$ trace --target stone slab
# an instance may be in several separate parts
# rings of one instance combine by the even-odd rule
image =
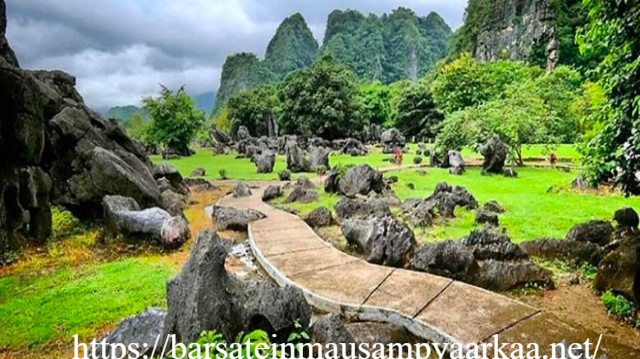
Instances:
[[[261,245],[263,255],[268,256],[290,253],[296,253],[304,251],[321,249],[327,247],[325,244],[312,237],[305,237],[301,238],[292,238],[284,240],[272,239],[265,238],[261,240],[254,239],[257,245]]]
[[[297,274],[313,271],[321,271],[326,268],[344,264],[358,260],[334,249],[327,247],[319,249],[280,255],[265,256],[269,262],[279,270],[283,274],[289,278],[291,278]]]
[[[422,309],[446,288],[453,280],[424,273],[400,269],[396,269],[380,286],[370,297],[365,304],[383,308],[388,308],[413,317],[419,313]]]
[[[394,269],[385,267],[371,265],[358,259],[357,261],[342,265],[331,267],[325,270],[309,272],[293,276],[293,280],[301,286],[321,296],[343,304],[361,306],[370,295],[387,277]]]
[[[463,344],[479,343],[491,336],[538,312],[536,309],[503,296],[473,286],[458,282],[454,282],[421,312],[417,315],[416,319],[432,325],[460,341]]]

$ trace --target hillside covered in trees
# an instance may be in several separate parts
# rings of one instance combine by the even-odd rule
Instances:
[[[281,23],[267,48],[264,60],[260,60],[257,55],[248,53],[235,54],[228,57],[223,66],[220,86],[213,114],[219,113],[231,96],[245,89],[250,89],[277,82],[293,71],[308,67],[321,55],[331,54],[337,61],[345,65],[361,79],[389,83],[407,79],[415,80],[425,75],[440,60],[446,57],[452,33],[451,29],[437,13],[433,12],[425,17],[420,17],[410,9],[399,8],[390,14],[366,16],[356,10],[334,11],[329,15],[323,44],[320,49],[304,18],[299,14],[292,15]]]

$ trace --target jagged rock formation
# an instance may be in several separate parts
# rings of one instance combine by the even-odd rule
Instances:
[[[469,52],[479,61],[492,61],[503,59],[528,61],[552,69],[558,64],[582,65],[589,60],[581,57],[574,40],[577,28],[585,24],[587,20],[586,10],[582,7],[581,0],[502,0],[498,1],[470,0],[466,9],[464,23],[454,36],[452,53]]]
[[[423,76],[439,60],[446,56],[451,35],[451,29],[437,13],[433,12],[425,17],[419,17],[411,9],[399,8],[390,13],[380,16],[372,15],[366,16],[354,10],[341,11],[336,9],[329,16],[322,49],[322,53],[331,53],[336,59],[350,67],[361,78],[371,80],[379,80],[385,83],[389,83],[404,79],[416,79]]]
[[[85,106],[82,98],[75,89],[75,77],[60,71],[26,71],[18,67],[18,63],[5,38],[6,20],[4,0],[0,0],[0,169],[0,262],[5,252],[27,241],[45,241],[51,233],[51,203],[65,206],[80,216],[102,218],[102,198],[107,195],[121,195],[132,198],[143,208],[157,207],[164,208],[162,193],[153,175],[153,168],[142,146],[129,138],[117,122],[106,120]]]

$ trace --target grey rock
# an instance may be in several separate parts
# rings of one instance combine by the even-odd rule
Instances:
[[[296,181],[296,186],[306,190],[314,190],[317,188],[315,184],[308,178],[304,176],[300,176]]]
[[[627,237],[619,239],[614,250],[608,253],[600,263],[594,284],[595,288],[600,291],[610,290],[623,295],[627,298],[633,300],[637,303],[640,302],[640,238],[637,234],[633,234]]]
[[[164,336],[176,335],[177,340],[184,342],[195,342],[203,331],[216,331],[222,334],[228,342],[233,341],[239,332],[252,330],[258,328],[285,338],[294,329],[297,320],[305,329],[309,325],[311,310],[300,290],[289,287],[281,288],[274,284],[264,281],[244,281],[227,272],[224,265],[228,252],[227,245],[223,244],[214,232],[206,230],[199,234],[192,248],[190,256],[179,275],[167,283],[167,298],[168,308],[164,328]]]
[[[139,238],[157,240],[167,248],[175,248],[187,241],[191,236],[188,224],[184,218],[180,216],[172,216],[167,212],[159,208],[152,208],[140,210],[140,207],[134,199],[121,196],[105,196],[103,200],[104,213],[104,217],[107,228],[110,232],[124,235],[126,237],[135,239]]]
[[[447,153],[449,166],[451,168],[464,170],[465,166],[465,164],[463,159],[459,151],[452,150]]]
[[[512,168],[507,168],[509,169],[505,169],[503,173],[505,177],[515,178],[518,177],[518,172]]]
[[[312,146],[309,151],[309,156],[310,168],[315,171],[318,167],[323,167],[327,169],[330,168],[329,158],[330,150],[325,147],[318,147]]]
[[[369,126],[368,131],[367,138],[370,143],[374,143],[380,141],[381,137],[381,126],[375,123],[371,123]]]
[[[200,167],[195,169],[190,173],[189,177],[203,177],[206,175],[206,171],[204,168]]]
[[[239,126],[238,131],[237,129],[236,136],[237,140],[244,140],[250,138],[251,136],[248,130],[245,126]]]
[[[328,174],[324,182],[324,189],[326,193],[337,193],[340,191],[339,186],[339,173],[337,170],[333,170],[328,173]]]
[[[248,197],[252,195],[252,192],[249,187],[245,182],[241,181],[240,180],[235,186],[233,190],[233,197],[237,198],[244,197]]]
[[[272,173],[275,165],[276,157],[275,153],[268,151],[264,151],[259,155],[257,156],[255,162],[257,169],[257,173]]]
[[[236,230],[241,231],[247,229],[249,223],[261,219],[266,218],[265,214],[254,209],[239,209],[231,207],[223,207],[214,205],[212,209],[212,218],[214,221],[215,225],[214,229],[217,231],[222,230]]]
[[[349,169],[339,181],[339,187],[342,194],[349,197],[355,197],[357,194],[366,195],[373,191],[379,193],[385,189],[385,185],[382,173],[372,168],[368,165],[364,164]]]
[[[351,138],[348,138],[341,143],[336,146],[340,151],[340,153],[352,156],[365,156],[369,153],[367,149],[361,141]]]
[[[497,213],[487,210],[483,208],[481,208],[477,210],[475,217],[475,223],[493,226],[497,227],[498,225],[499,227],[499,217]]]
[[[637,228],[640,223],[640,219],[637,212],[633,208],[629,207],[625,207],[618,210],[614,213],[614,219],[620,227],[626,227]]]
[[[265,190],[263,194],[262,200],[265,202],[272,200],[279,197],[283,195],[282,187],[281,186],[273,185],[269,185]]]
[[[465,173],[465,169],[461,167],[450,167],[449,169],[449,173],[453,175],[459,176],[464,174]]]
[[[370,348],[374,348],[374,343],[379,343],[388,348],[388,344],[397,344],[410,343],[411,340],[405,329],[401,326],[387,323],[369,322],[353,322],[345,325],[347,330],[359,346],[360,343],[368,343]],[[392,357],[390,352],[388,357]]]
[[[299,186],[295,186],[293,190],[287,197],[283,203],[292,203],[296,202],[303,203],[313,203],[319,199],[319,193],[315,190],[309,190]]]
[[[161,197],[162,199],[162,205],[165,210],[172,216],[182,216],[184,209],[186,206],[186,201],[184,197],[178,194],[171,190],[167,190],[162,193]]]
[[[294,173],[307,172],[314,172],[310,162],[305,156],[305,154],[301,147],[300,148],[296,142],[288,142],[285,147],[287,168],[290,171]]]
[[[386,154],[392,153],[397,149],[404,149],[406,143],[406,139],[396,128],[392,128],[383,132],[381,135],[381,143],[383,147],[382,152]]]
[[[498,202],[494,200],[491,200],[486,202],[483,206],[484,209],[495,213],[504,213],[505,211],[504,207],[501,206]]]
[[[476,260],[488,260],[511,261],[528,259],[527,254],[517,245],[513,243],[509,237],[494,230],[489,228],[484,228],[481,230],[474,230],[469,235],[462,239],[461,243],[472,251]]]
[[[312,227],[317,228],[330,226],[333,222],[333,218],[330,210],[326,207],[318,207],[309,213],[303,220]]]
[[[542,286],[549,286],[552,282],[552,273],[548,270],[542,268],[529,261],[516,261],[512,262],[504,261],[487,260],[482,263],[478,276],[472,283],[486,289],[498,291],[505,291],[523,287],[528,284],[536,284]]]
[[[502,174],[504,170],[504,166],[508,152],[508,148],[506,144],[500,140],[498,136],[494,136],[484,144],[479,146],[479,151],[484,158],[482,168],[483,172],[489,173]]]
[[[588,263],[597,266],[603,258],[605,254],[604,250],[596,244],[588,242],[581,242],[569,241],[558,239],[537,239],[532,241],[526,241],[520,245],[521,249],[528,255],[532,257],[538,257],[550,260],[559,259],[577,265],[584,263]]]
[[[203,178],[185,178],[184,181],[185,184],[196,192],[204,192],[213,191],[218,189],[218,187],[214,185],[210,182]]]
[[[614,230],[613,226],[607,221],[596,220],[585,223],[576,225],[569,232],[566,237],[566,240],[570,241],[585,242],[591,242],[602,246],[608,244],[611,240]]]
[[[479,270],[479,266],[475,259],[472,251],[459,242],[449,240],[436,243],[419,246],[415,251],[410,265],[412,269],[450,278],[464,281],[469,283],[473,281]]]
[[[315,322],[311,328],[311,332],[314,343],[325,345],[330,343],[335,344],[344,344],[355,343],[355,340],[347,330],[338,315],[334,314],[329,314],[322,317]]]
[[[383,217],[390,216],[391,212],[389,206],[385,203],[377,199],[371,198],[361,199],[363,198],[354,198],[342,197],[339,202],[335,205],[335,209],[337,217],[340,221],[353,218],[365,219],[373,217],[379,218]]]
[[[97,346],[95,356],[89,356],[93,359],[114,358],[118,358],[123,354],[118,351],[114,352],[109,344],[121,344],[128,348],[132,344],[136,344],[140,350],[140,357],[146,356],[150,356],[156,343],[157,338],[163,334],[164,328],[164,323],[166,316],[166,312],[158,308],[149,308],[145,311],[137,315],[126,318],[120,322],[114,330],[103,337],[97,342],[101,343],[104,342],[108,344],[104,346],[101,345]]]

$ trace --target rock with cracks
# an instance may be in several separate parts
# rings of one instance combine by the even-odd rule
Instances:
[[[339,181],[339,187],[342,194],[349,197],[353,197],[358,194],[367,195],[371,192],[381,193],[386,187],[384,182],[382,173],[373,169],[370,165],[364,164],[349,169]]]
[[[283,195],[282,187],[277,185],[269,185],[265,190],[262,197],[262,200],[266,202],[274,199],[279,197]]]
[[[618,210],[614,213],[614,219],[620,227],[638,228],[640,223],[640,219],[637,212],[633,208],[629,207],[625,207]]]
[[[506,144],[500,140],[498,136],[494,136],[484,144],[479,146],[479,151],[484,158],[482,168],[483,173],[487,173],[502,174],[504,170],[504,165],[507,158],[508,148]]]
[[[224,265],[228,250],[213,231],[205,230],[199,234],[193,246],[188,260],[179,275],[167,283],[167,299],[168,309],[164,327],[164,336],[175,335],[177,340],[183,342],[195,342],[203,331],[215,331],[223,335],[227,342],[233,341],[238,333],[261,329],[284,338],[295,329],[297,321],[304,328],[308,327],[311,315],[311,311],[301,291],[288,286],[283,288],[266,281],[244,281],[227,272]]]
[[[573,227],[566,236],[566,240],[571,241],[596,243],[601,246],[608,244],[611,240],[614,230],[614,228],[609,221],[595,220],[585,223],[579,224]]]
[[[330,210],[326,207],[318,207],[309,213],[304,219],[307,224],[314,228],[325,227],[330,226],[333,222],[333,218]]]
[[[147,356],[151,356],[158,337],[162,335],[164,331],[164,324],[166,317],[166,312],[157,308],[149,308],[140,314],[122,320],[114,330],[99,340],[98,343],[106,342],[108,344],[104,346],[100,345],[96,346],[96,356],[89,356],[93,359],[112,358],[117,358],[123,354],[119,351],[114,351],[112,345],[123,345],[128,348],[133,344],[137,345],[140,350],[140,357]]]
[[[334,207],[336,212],[337,218],[341,221],[345,219],[357,218],[360,219],[367,219],[372,217],[376,217],[380,218],[392,215],[388,205],[382,201],[374,198],[368,198],[364,199],[360,198],[354,198],[342,197],[338,203]]]
[[[248,197],[252,195],[252,192],[249,187],[246,183],[241,181],[237,183],[233,190],[233,197],[237,198],[244,197]]]
[[[256,157],[255,163],[257,168],[257,173],[272,173],[275,165],[276,157],[275,153],[269,151],[265,151]]]
[[[175,248],[187,241],[190,236],[190,231],[187,221],[181,216],[172,216],[164,210],[159,208],[152,208],[141,210],[137,202],[131,198],[120,196],[105,196],[103,200],[104,213],[104,217],[107,228],[110,232],[124,235],[129,238],[137,238],[150,239],[158,241],[168,248]]]
[[[249,223],[261,219],[266,218],[265,214],[254,209],[239,209],[231,207],[223,207],[214,205],[212,209],[212,218],[215,224],[215,231],[224,230],[235,230],[242,231],[247,229]]]

